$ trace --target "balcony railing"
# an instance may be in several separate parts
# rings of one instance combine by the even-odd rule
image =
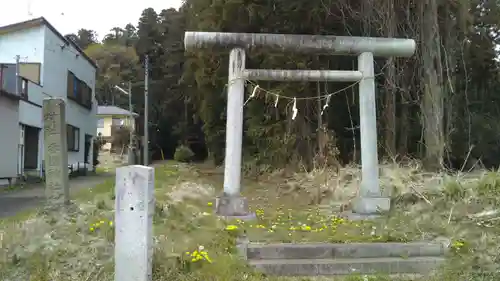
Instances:
[[[22,77],[16,78],[16,70],[15,65],[9,64],[0,64],[0,91],[4,94],[16,98],[27,98],[28,92],[28,80]],[[18,94],[16,91],[16,81],[18,81],[18,90]]]

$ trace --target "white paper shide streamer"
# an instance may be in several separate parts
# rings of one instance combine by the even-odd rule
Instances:
[[[331,94],[327,96],[326,101],[322,109],[321,114],[322,116],[327,108],[328,108],[331,96]]]
[[[295,120],[296,116],[297,116],[298,112],[296,105],[297,101],[296,102],[296,98],[294,98],[293,106],[292,111],[292,120]]]
[[[258,84],[257,86],[254,87],[252,94],[251,93],[250,99],[254,98],[259,88],[260,88]]]

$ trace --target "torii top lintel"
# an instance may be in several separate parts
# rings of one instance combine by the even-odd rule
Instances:
[[[233,48],[238,47],[248,49],[256,48],[256,47],[269,49],[293,51],[303,53],[350,55],[356,55],[366,52],[371,52],[374,56],[383,57],[410,57],[415,53],[416,45],[415,41],[411,39],[390,38],[376,37],[355,37],[324,35],[271,34],[261,33],[235,33],[213,32],[195,32],[185,31],[184,43],[186,51],[204,48]]]

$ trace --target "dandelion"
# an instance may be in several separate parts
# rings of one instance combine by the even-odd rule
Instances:
[[[312,227],[311,229],[311,226],[306,225],[302,225],[301,228],[301,230],[306,231],[311,231]]]
[[[225,229],[230,231],[238,229],[238,226],[234,225],[227,225]]]
[[[264,214],[264,210],[262,209],[257,209],[255,213],[256,213],[257,216],[263,216]]]
[[[208,206],[212,206],[214,204],[212,202],[208,202],[207,205]]]
[[[454,241],[451,245],[451,248],[456,251],[458,251],[462,249],[465,245],[465,242],[460,240],[458,240]]]
[[[198,262],[204,260],[210,263],[212,262],[211,258],[209,256],[207,251],[205,251],[203,246],[199,246],[198,248],[199,249],[192,252],[186,252],[186,255],[190,257],[191,258],[191,262]]]

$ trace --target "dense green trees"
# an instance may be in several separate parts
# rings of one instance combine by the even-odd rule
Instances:
[[[499,85],[497,50],[500,6],[493,0],[438,1],[434,0],[340,1],[334,0],[301,1],[293,0],[186,0],[180,10],[169,9],[157,12],[152,9],[144,10],[136,28],[132,24],[115,28],[96,46],[92,31],[82,30],[72,37],[98,62],[101,69],[97,92],[99,103],[126,103],[126,99],[115,94],[110,85],[132,80],[136,110],[142,115],[144,104],[142,96],[144,71],[142,65],[145,53],[151,57],[151,115],[150,130],[154,147],[164,149],[167,155],[172,155],[177,145],[184,144],[202,149],[206,145],[210,158],[218,162],[223,160],[225,125],[225,85],[227,81],[228,53],[213,50],[185,53],[183,49],[183,34],[184,30],[322,34],[365,36],[406,37],[417,39],[417,54],[409,59],[376,59],[377,69],[380,155],[390,158],[408,156],[421,158],[429,169],[436,169],[451,163],[459,167],[466,158],[470,163],[480,158],[487,165],[498,165],[500,130],[498,123],[500,98],[496,91]],[[284,99],[274,107],[274,99],[261,95],[245,106],[245,158],[253,164],[265,164],[277,167],[301,163],[310,168],[324,154],[335,154],[338,147],[342,162],[359,161],[358,107],[356,86],[340,91],[349,85],[338,83],[284,83],[268,82],[258,84],[263,88],[290,97],[314,97],[334,92],[326,114],[320,115],[325,100],[310,99],[298,101],[297,107],[300,113],[295,121],[291,120],[290,107]],[[253,68],[318,69],[353,69],[357,63],[353,57],[302,55],[255,50],[249,53],[247,65]]]

